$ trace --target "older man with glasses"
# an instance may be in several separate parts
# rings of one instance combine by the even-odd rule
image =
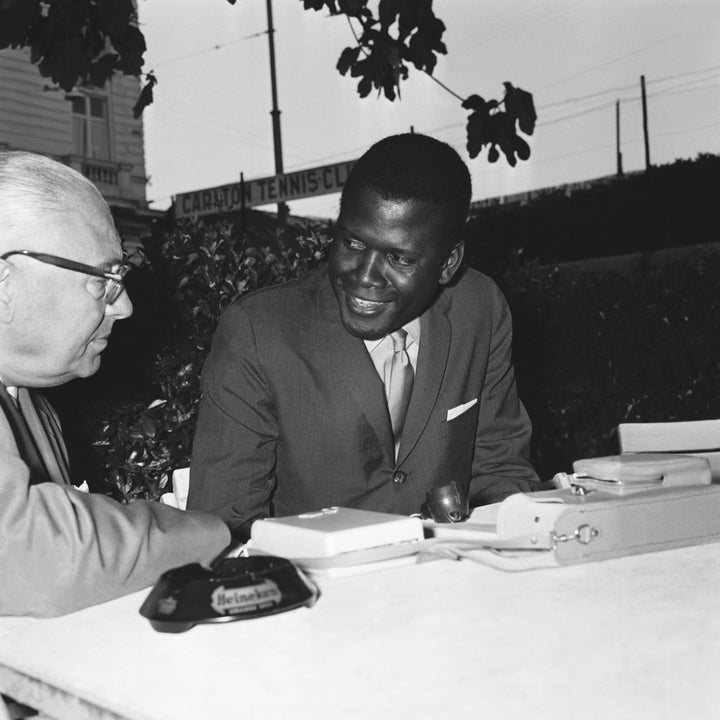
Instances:
[[[122,282],[128,270],[109,208],[96,188],[79,173],[50,159],[26,152],[0,152],[0,538],[0,615],[56,616],[151,585],[165,569],[191,562],[208,562],[229,544],[230,535],[222,520],[200,513],[185,513],[158,503],[140,500],[125,506],[105,496],[82,492],[73,485],[57,415],[42,394],[42,389],[96,373],[115,321],[131,316],[133,307]]]

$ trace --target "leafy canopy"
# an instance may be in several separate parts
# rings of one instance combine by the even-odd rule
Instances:
[[[81,82],[101,87],[117,72],[146,79],[133,110],[136,119],[153,100],[153,89],[157,82],[153,72],[143,73],[145,39],[138,26],[137,14],[133,0],[0,0],[0,49],[28,47],[42,77],[48,78],[68,92]],[[447,54],[442,38],[446,25],[433,13],[432,0],[378,0],[375,14],[366,0],[301,0],[307,10],[328,10],[331,16],[345,15],[355,35],[356,44],[343,50],[336,66],[339,72],[358,79],[357,92],[361,98],[368,97],[374,88],[391,102],[400,97],[400,83],[408,78],[410,66],[433,77],[438,54]],[[532,135],[537,118],[531,94],[506,82],[502,100],[487,100],[475,94],[463,99],[434,78],[446,90],[462,101],[462,107],[470,111],[467,122],[467,151],[473,159],[487,146],[489,162],[496,162],[502,152],[511,166],[530,157],[530,147],[521,134]],[[354,23],[359,24],[360,31],[356,32]]]
[[[81,82],[102,88],[110,77],[117,72],[138,77],[142,75],[143,57],[146,47],[144,36],[137,26],[137,17],[133,0],[0,0],[0,48],[30,48],[31,62],[36,65],[42,77],[48,78],[68,93]],[[134,111],[135,117],[139,117],[144,107],[152,101],[152,88],[157,80],[149,73]]]

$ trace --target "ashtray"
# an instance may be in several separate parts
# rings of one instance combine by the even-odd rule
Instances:
[[[210,568],[194,563],[169,570],[162,575],[140,608],[140,614],[147,618],[156,631],[171,633],[184,632],[199,623],[218,623],[256,618],[279,613],[314,604],[319,596],[319,590],[294,563],[284,558],[267,555],[257,555],[250,557],[225,558]]]

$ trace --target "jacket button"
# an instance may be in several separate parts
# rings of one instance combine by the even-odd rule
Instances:
[[[407,477],[406,473],[399,470],[394,473],[393,478],[393,482],[397,484],[402,484],[406,481]]]

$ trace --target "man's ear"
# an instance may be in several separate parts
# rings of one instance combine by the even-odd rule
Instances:
[[[12,295],[10,291],[10,285],[9,280],[11,269],[6,261],[0,260],[0,322],[8,324],[12,319],[13,315],[13,308]]]
[[[442,268],[439,283],[442,285],[449,283],[461,265],[464,255],[464,241],[460,241],[455,244],[445,261]]]

